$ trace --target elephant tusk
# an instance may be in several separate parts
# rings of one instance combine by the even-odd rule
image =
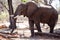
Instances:
[[[15,20],[17,17],[14,17]]]
[[[18,15],[14,17],[14,19],[19,17],[19,15]]]

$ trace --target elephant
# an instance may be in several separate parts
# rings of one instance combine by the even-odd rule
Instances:
[[[14,17],[16,17],[18,15],[22,15],[27,16],[29,20],[29,24],[31,32],[31,37],[35,35],[34,32],[34,23],[36,25],[38,32],[43,32],[41,30],[40,23],[48,24],[50,28],[50,33],[53,33],[53,30],[57,22],[58,18],[58,13],[52,6],[51,8],[39,7],[34,3],[32,2],[27,2],[29,3],[23,4],[18,5],[18,6],[15,12]]]

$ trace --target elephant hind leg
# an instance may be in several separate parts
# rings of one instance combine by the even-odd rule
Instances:
[[[50,33],[53,33],[56,22],[54,21],[50,21],[48,25],[50,26]]]
[[[51,24],[51,26],[49,23],[50,29],[50,33],[53,33],[55,24]]]

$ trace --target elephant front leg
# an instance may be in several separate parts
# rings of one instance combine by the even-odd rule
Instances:
[[[30,20],[29,19],[29,24],[31,33],[31,37],[35,36],[34,35],[34,21]]]
[[[41,30],[40,23],[35,23],[35,24],[37,28],[38,32],[43,32]]]

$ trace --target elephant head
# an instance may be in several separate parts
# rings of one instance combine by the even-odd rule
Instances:
[[[25,4],[22,4],[18,5],[18,6],[15,12],[14,17],[18,15],[24,15],[25,16],[27,8]]]
[[[23,4],[18,5],[18,6],[15,12],[14,16],[21,15],[23,15],[29,17],[34,13],[32,12],[36,12],[34,11],[38,8],[36,4],[32,2],[27,2],[29,3]]]

